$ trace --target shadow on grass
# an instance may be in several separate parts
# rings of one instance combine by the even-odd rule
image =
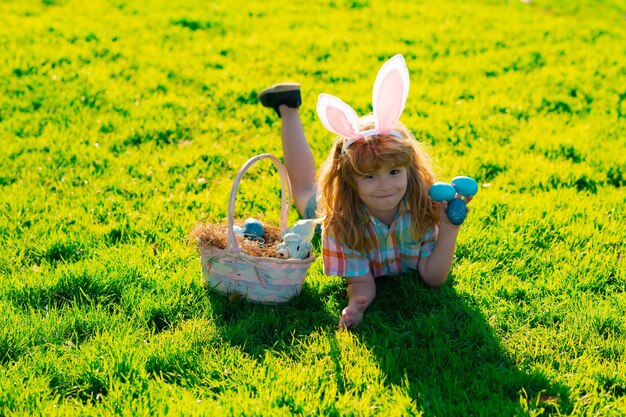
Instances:
[[[377,284],[378,296],[368,311],[365,322],[354,334],[371,349],[388,383],[400,386],[408,384],[411,396],[426,415],[514,415],[532,410],[550,412],[567,412],[571,409],[567,388],[551,382],[540,373],[520,370],[502,347],[492,328],[472,300],[457,294],[451,281],[439,289],[427,289],[414,275],[407,274],[382,280]]]
[[[454,288],[454,276],[440,289],[428,289],[414,273],[379,279],[376,299],[368,310],[361,326],[353,331],[355,338],[370,350],[385,379],[385,384],[406,388],[419,409],[429,416],[484,415],[511,415],[539,413],[569,413],[572,408],[567,387],[550,382],[542,373],[522,371],[503,348],[486,318],[470,297],[458,295]],[[210,295],[214,318],[224,340],[254,357],[260,357],[270,350],[290,355],[296,342],[314,333],[327,334],[331,347],[329,353],[337,363],[337,372],[342,373],[340,349],[336,346],[335,336],[327,333],[336,329],[339,312],[329,311],[329,305],[345,306],[347,302],[344,285],[312,285],[309,281],[299,296],[287,303],[273,306],[249,303],[241,299],[230,304],[225,296],[214,294]],[[343,391],[341,382],[347,376],[337,375],[339,391]]]
[[[321,329],[326,329],[336,324],[337,318],[330,314],[323,301],[331,297],[345,296],[345,290],[341,288],[332,288],[327,286],[321,289],[307,281],[298,295],[286,303],[271,305],[248,302],[242,299],[236,299],[230,303],[227,297],[206,289],[213,307],[214,319],[222,329],[222,337],[234,346],[238,346],[247,353],[254,357],[263,355],[265,350],[269,349],[288,354],[292,351],[294,340],[301,339]],[[321,235],[317,232],[312,241],[315,255],[320,257],[321,247]]]
[[[337,320],[326,311],[319,293],[306,284],[299,295],[285,304],[269,305],[248,302],[239,298],[230,304],[227,297],[217,294],[211,294],[215,322],[221,329],[221,336],[233,346],[237,346],[253,357],[263,356],[267,350],[279,351],[288,355],[293,349],[294,341],[302,339],[311,334],[333,325]]]

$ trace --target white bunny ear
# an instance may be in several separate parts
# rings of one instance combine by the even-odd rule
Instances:
[[[328,130],[341,136],[353,139],[359,138],[359,120],[355,111],[347,104],[338,98],[331,95],[321,93],[318,98],[317,109],[318,115],[322,123]]]
[[[391,131],[403,112],[407,98],[410,83],[408,70],[404,58],[399,54],[394,56],[384,64],[378,73],[374,84],[373,93],[373,107],[375,119],[375,127],[378,132],[383,133],[387,133]]]

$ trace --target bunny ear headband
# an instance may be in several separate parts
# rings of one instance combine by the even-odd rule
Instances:
[[[404,109],[408,94],[409,86],[409,76],[405,61],[401,54],[394,56],[385,63],[378,72],[373,89],[373,109],[375,124],[375,128],[363,131],[359,130],[359,119],[356,113],[352,108],[337,97],[327,94],[319,94],[317,106],[317,112],[322,123],[329,131],[349,139],[344,144],[343,151],[355,142],[366,137],[381,134],[387,134],[402,138],[400,133],[393,129]]]

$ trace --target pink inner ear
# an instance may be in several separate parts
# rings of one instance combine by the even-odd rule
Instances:
[[[340,110],[330,107],[326,107],[326,116],[328,121],[335,131],[335,132],[347,137],[351,138],[357,135],[352,125],[349,121],[345,113]]]
[[[403,83],[402,78],[397,71],[393,71],[386,76],[379,89],[379,94],[377,98],[375,111],[379,124],[378,128],[382,130],[389,130],[393,129],[395,123],[399,118],[402,111]]]

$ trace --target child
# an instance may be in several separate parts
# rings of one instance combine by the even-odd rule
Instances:
[[[376,295],[375,278],[417,269],[426,286],[437,287],[444,283],[450,270],[459,227],[451,224],[445,213],[445,203],[436,203],[429,198],[428,189],[436,180],[426,153],[410,132],[399,120],[408,95],[409,75],[402,55],[396,55],[380,69],[374,85],[373,105],[374,113],[359,119],[353,109],[337,98],[321,93],[316,110],[325,128],[338,135],[316,181],[315,163],[304,134],[298,111],[301,102],[299,85],[294,83],[277,84],[258,93],[262,105],[273,108],[282,119],[281,133],[285,164],[291,180],[296,208],[304,218],[314,218],[317,212],[323,223],[322,240],[324,270],[325,274],[346,277],[348,304],[343,310],[339,323],[340,328],[348,328],[359,324],[366,309]]]

